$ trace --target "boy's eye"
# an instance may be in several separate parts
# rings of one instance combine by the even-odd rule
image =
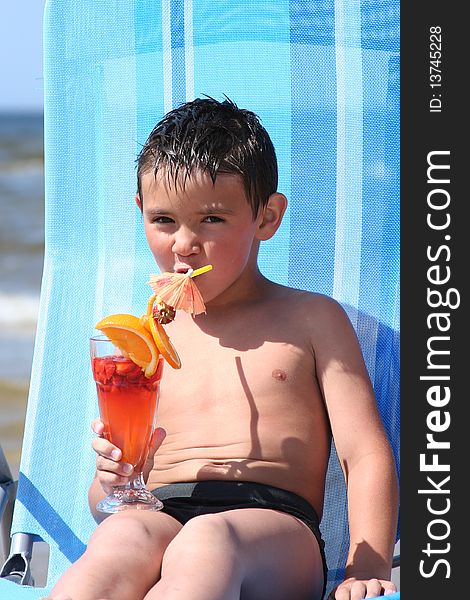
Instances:
[[[161,224],[166,224],[175,222],[171,218],[163,216],[158,216],[160,217],[155,217],[153,220],[154,223]]]
[[[223,222],[223,221],[224,220],[219,217],[211,215],[205,217],[204,222],[210,223],[214,223]]]

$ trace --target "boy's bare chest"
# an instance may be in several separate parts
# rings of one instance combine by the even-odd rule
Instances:
[[[225,334],[215,337],[202,330],[179,331],[176,327],[171,334],[171,338],[181,357],[182,369],[176,371],[166,366],[162,384],[160,410],[161,415],[183,409],[191,413],[209,412],[216,418],[217,412],[222,411],[226,417],[231,414],[236,418],[253,413],[253,407],[267,417],[296,406],[300,409],[304,399],[309,402],[318,394],[313,353],[307,342],[300,336],[295,336],[281,328],[272,330],[263,329],[261,321],[259,328],[241,323],[236,327],[227,329]]]

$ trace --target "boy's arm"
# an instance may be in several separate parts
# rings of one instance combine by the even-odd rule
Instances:
[[[377,589],[375,596],[395,588],[389,583],[397,523],[398,505],[398,492],[397,477],[393,455],[377,407],[373,391],[354,330],[346,314],[336,302],[325,299],[322,303],[320,317],[314,333],[313,345],[315,354],[317,376],[325,400],[336,448],[347,484],[350,537],[350,546],[346,569],[346,579],[335,594],[338,600],[348,599],[353,585],[355,598],[365,597],[367,592]]]

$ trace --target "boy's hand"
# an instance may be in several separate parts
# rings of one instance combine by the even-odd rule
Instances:
[[[369,598],[373,598],[377,596],[387,596],[397,591],[394,583],[388,580],[374,579],[364,580],[351,577],[342,582],[339,586],[332,591],[328,599],[329,600],[360,600]]]
[[[124,485],[128,482],[129,478],[133,471],[133,466],[127,463],[121,461],[122,457],[122,451],[102,436],[104,429],[104,423],[99,419],[95,419],[92,423],[92,429],[99,437],[93,439],[92,446],[97,455],[96,462],[96,475],[103,489],[106,493],[110,492],[113,486]],[[143,469],[144,479],[146,482],[150,472],[153,467],[153,459],[155,453],[162,443],[166,435],[165,429],[160,428],[156,428],[152,436],[148,455]]]

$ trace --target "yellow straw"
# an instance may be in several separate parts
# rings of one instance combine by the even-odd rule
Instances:
[[[212,270],[212,265],[206,265],[206,266],[199,268],[193,271],[190,276],[193,278],[194,277]]]

